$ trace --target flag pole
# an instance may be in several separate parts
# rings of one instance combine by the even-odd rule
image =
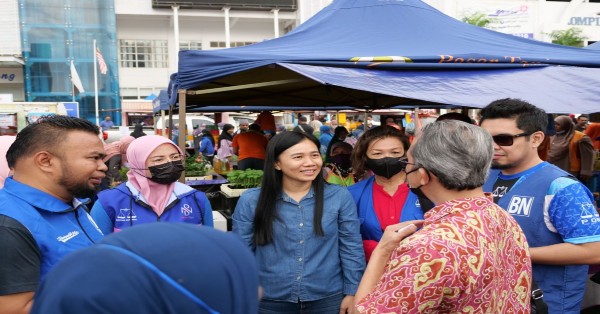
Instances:
[[[73,82],[73,78],[71,74],[70,76],[71,80],[72,94],[72,102],[75,102],[75,93],[74,91],[75,87]]]
[[[95,113],[96,125],[100,125],[99,113],[98,92],[98,88],[97,67],[97,63],[96,52],[97,50],[96,45],[96,41],[94,38],[93,43],[93,53],[94,73],[94,78],[95,98]]]

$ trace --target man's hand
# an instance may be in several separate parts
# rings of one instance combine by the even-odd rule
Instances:
[[[377,249],[382,252],[389,255],[397,248],[399,244],[403,239],[416,231],[418,227],[421,227],[423,223],[423,220],[414,220],[388,226],[385,231],[376,248]]]

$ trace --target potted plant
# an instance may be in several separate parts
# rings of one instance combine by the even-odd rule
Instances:
[[[228,173],[227,178],[230,184],[221,184],[221,191],[229,197],[238,197],[245,191],[250,188],[256,187],[260,186],[262,179],[263,171],[261,170],[246,169],[248,170],[233,170]]]
[[[196,158],[192,157],[187,157],[185,160],[185,172],[186,180],[208,180],[212,179],[212,175],[207,175],[208,170],[212,167],[209,162],[203,159]]]

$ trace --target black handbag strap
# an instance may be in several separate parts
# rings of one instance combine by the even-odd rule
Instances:
[[[531,313],[540,314],[548,314],[548,307],[546,303],[544,302],[543,297],[543,291],[538,287],[537,283],[533,277],[532,276],[531,289],[531,296],[530,298],[532,309]]]

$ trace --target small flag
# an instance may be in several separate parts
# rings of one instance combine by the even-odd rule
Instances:
[[[107,72],[107,65],[102,55],[99,50],[100,49],[96,49],[96,58],[97,58],[100,71],[100,73],[105,75]]]
[[[75,67],[73,61],[71,61],[70,71],[71,73],[71,80],[73,84],[81,94],[83,92],[85,91],[83,87],[83,85]]]

